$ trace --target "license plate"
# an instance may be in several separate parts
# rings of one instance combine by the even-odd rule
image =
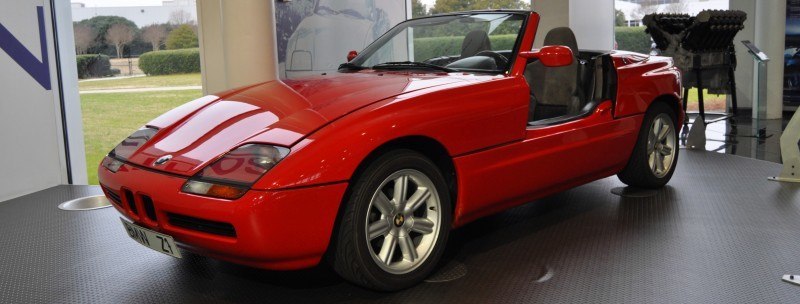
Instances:
[[[177,258],[182,258],[180,251],[175,244],[174,239],[170,236],[153,231],[139,226],[120,218],[126,231],[131,238],[144,246],[161,253]]]

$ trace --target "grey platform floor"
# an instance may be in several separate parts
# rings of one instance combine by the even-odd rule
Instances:
[[[623,198],[610,193],[611,189],[622,185],[614,176],[477,221],[454,232],[442,270],[432,278],[444,281],[466,271],[464,277],[441,283],[427,282],[405,291],[394,293],[374,293],[343,282],[324,267],[298,272],[274,272],[252,269],[188,254],[182,261],[153,252],[128,239],[113,208],[81,212],[60,211],[56,207],[61,201],[101,192],[94,186],[62,186],[0,203],[0,303],[66,303],[87,302],[110,303],[296,303],[367,302],[402,303],[800,303],[800,287],[781,282],[781,275],[800,272],[800,186],[767,181],[766,176],[778,173],[779,164],[722,154],[682,150],[678,169],[670,185],[649,198]]]

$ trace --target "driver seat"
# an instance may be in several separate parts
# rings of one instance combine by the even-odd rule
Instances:
[[[544,46],[560,45],[568,47],[572,50],[574,58],[572,64],[561,67],[547,67],[537,60],[527,65],[524,75],[530,87],[531,93],[531,98],[529,110],[529,121],[534,121],[562,116],[576,113],[580,111],[579,82],[579,51],[574,33],[569,27],[557,27],[548,32],[544,40]]]
[[[475,30],[468,33],[465,37],[462,43],[461,52],[461,59],[470,57],[474,56],[479,53],[484,51],[488,51],[492,50],[491,46],[491,42],[488,35],[486,31],[480,30]]]

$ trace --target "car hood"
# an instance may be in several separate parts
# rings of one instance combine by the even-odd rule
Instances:
[[[349,113],[384,99],[423,89],[461,81],[462,79],[443,74],[383,73],[361,71],[352,73],[335,73],[329,76],[319,76],[295,80],[273,81],[218,95],[223,97],[208,96],[183,105],[152,121],[147,125],[161,129],[153,137],[136,150],[127,160],[140,166],[185,176],[192,175],[220,156],[246,142],[255,142],[290,147],[304,137],[331,122]],[[154,165],[155,160],[168,155],[173,157],[166,164]]]

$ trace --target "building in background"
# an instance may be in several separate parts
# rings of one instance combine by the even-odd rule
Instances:
[[[615,8],[625,14],[625,26],[641,26],[641,19],[646,15],[652,13],[679,13],[688,14],[693,16],[704,10],[725,10],[729,8],[729,0],[615,0]]]

